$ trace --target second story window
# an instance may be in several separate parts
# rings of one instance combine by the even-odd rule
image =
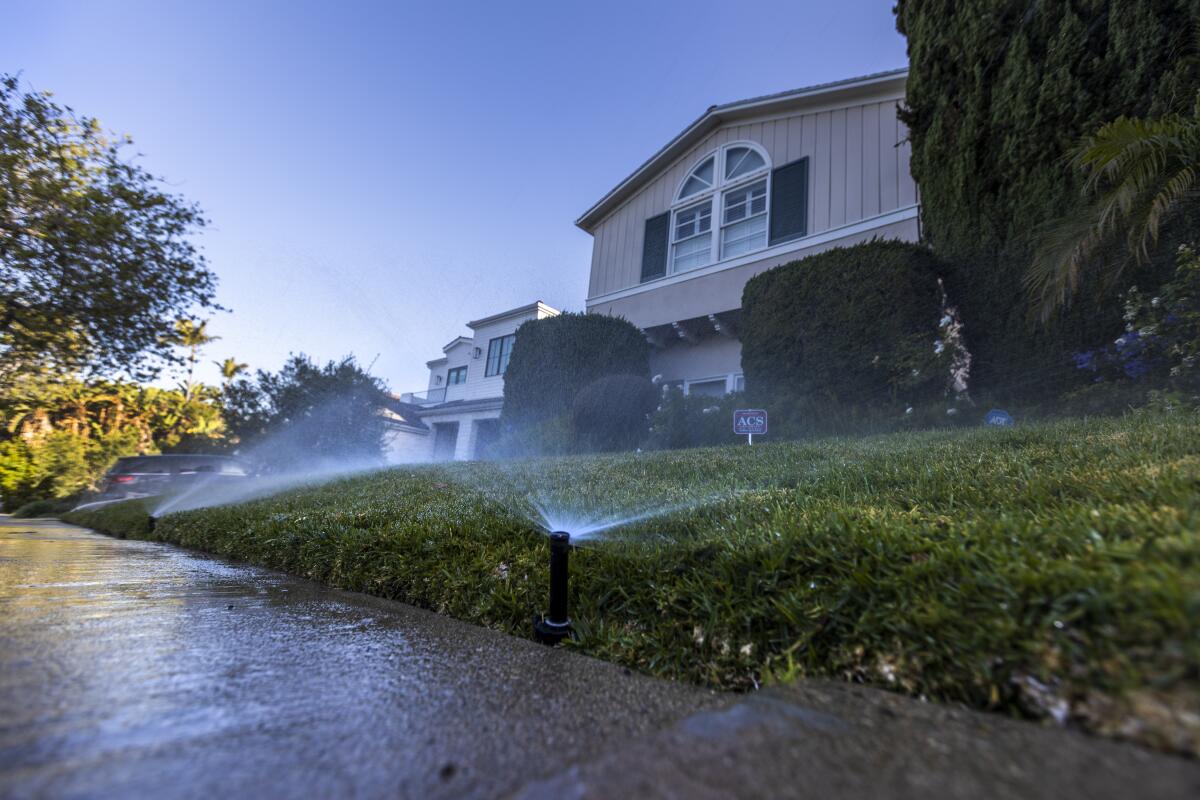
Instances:
[[[766,181],[762,180],[725,193],[723,197],[723,208],[721,242],[721,258],[728,258],[763,248],[767,244]]]
[[[677,212],[674,226],[672,271],[679,272],[706,264],[710,261],[711,247],[711,224],[712,206],[711,201]]]
[[[485,378],[504,374],[508,365],[515,340],[515,333],[505,336],[494,338],[489,341],[485,373]]]
[[[670,273],[679,273],[762,249],[768,245],[768,220],[769,164],[765,152],[757,145],[747,141],[727,145],[701,159],[682,182],[671,217],[670,255],[667,261]],[[719,225],[713,225],[713,213],[720,213]]]
[[[465,383],[467,378],[467,366],[460,366],[449,370],[447,376],[447,385],[452,386]]]

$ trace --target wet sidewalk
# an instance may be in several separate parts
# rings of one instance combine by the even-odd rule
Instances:
[[[839,684],[812,684],[742,696],[724,695],[632,674],[613,665],[517,639],[398,604],[326,589],[266,570],[237,566],[168,546],[112,539],[63,524],[0,518],[0,797],[597,797],[1193,797],[1200,794],[1200,764],[1098,739]]]
[[[334,591],[272,572],[229,564],[169,546],[114,539],[58,523],[0,518],[0,794],[9,797],[495,797],[720,701],[713,693],[625,673],[620,667],[556,650],[395,603]]]

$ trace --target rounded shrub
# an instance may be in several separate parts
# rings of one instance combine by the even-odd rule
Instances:
[[[948,347],[939,344],[944,311],[939,262],[927,247],[898,241],[873,241],[849,247],[835,248],[764,272],[749,280],[743,293],[742,366],[754,399],[773,408],[788,431],[858,428],[882,412],[893,413],[945,394],[949,378]]]
[[[572,416],[576,397],[583,389],[603,377],[613,375],[649,377],[649,345],[639,328],[621,318],[594,314],[565,313],[556,317],[527,321],[518,328],[509,364],[504,376],[504,402],[501,420],[507,434],[519,437],[522,431],[553,419]]]
[[[572,421],[577,449],[589,451],[611,451],[633,449],[645,439],[648,429],[648,417],[655,410],[658,399],[658,389],[647,378],[637,375],[610,375],[599,378],[586,386],[576,396],[573,406]]]

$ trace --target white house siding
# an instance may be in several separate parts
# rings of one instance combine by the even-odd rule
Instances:
[[[418,432],[408,429],[396,427],[391,427],[386,432],[384,438],[385,457],[388,463],[392,465],[429,462],[432,456],[432,435],[428,432]]]
[[[742,292],[746,282],[759,272],[838,246],[844,246],[876,238],[915,241],[918,237],[918,225],[915,216],[892,224],[852,233],[811,246],[771,256],[736,267],[723,269],[719,265],[672,277],[658,283],[653,290],[642,291],[601,301],[589,306],[589,311],[605,314],[622,316],[643,328],[740,308]]]
[[[445,348],[445,357],[429,362],[431,390],[445,388],[445,396],[439,405],[426,407],[420,414],[422,421],[432,430],[429,439],[429,458],[435,458],[436,425],[459,423],[453,458],[457,460],[468,460],[476,457],[480,424],[499,418],[505,384],[502,375],[486,376],[488,346],[492,339],[512,334],[526,321],[556,316],[557,310],[538,302],[518,309],[469,323],[473,333],[472,338],[462,337]],[[448,370],[460,366],[468,366],[466,383],[449,386],[446,382]]]
[[[496,402],[493,408],[481,409],[469,411],[453,411],[439,412],[436,408],[422,415],[422,420],[431,430],[429,447],[430,451],[429,458],[434,457],[432,452],[434,436],[432,432],[437,424],[458,423],[458,430],[453,459],[458,461],[475,459],[479,431],[478,422],[490,420],[498,420],[500,413],[500,403]]]
[[[803,110],[728,124],[712,132],[622,204],[595,227],[588,307],[610,293],[639,285],[645,220],[669,210],[680,183],[700,158],[724,143],[748,139],[764,146],[775,168],[807,156],[809,160],[808,237],[917,205],[917,188],[909,170],[910,149],[905,126],[897,119],[896,108],[903,95],[903,80],[897,80],[885,88],[854,100],[832,100],[833,107],[822,106],[816,97]]]

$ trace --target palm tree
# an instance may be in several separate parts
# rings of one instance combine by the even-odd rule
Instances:
[[[1047,226],[1024,281],[1035,313],[1045,323],[1078,291],[1086,271],[1095,269],[1105,280],[1115,280],[1130,262],[1146,262],[1164,221],[1173,211],[1195,198],[1200,174],[1200,94],[1191,116],[1169,115],[1157,119],[1117,118],[1081,142],[1070,155],[1071,163],[1084,174],[1083,202],[1077,211]]]
[[[213,362],[220,370],[226,387],[229,386],[237,375],[247,370],[249,365],[245,363],[237,362],[236,358],[230,357],[220,362],[215,361]]]
[[[200,348],[220,338],[208,335],[206,329],[208,320],[200,321],[183,317],[175,322],[172,342],[177,345],[188,349],[188,376],[185,385],[185,399],[191,399],[193,395],[195,386],[194,379],[194,372]]]

